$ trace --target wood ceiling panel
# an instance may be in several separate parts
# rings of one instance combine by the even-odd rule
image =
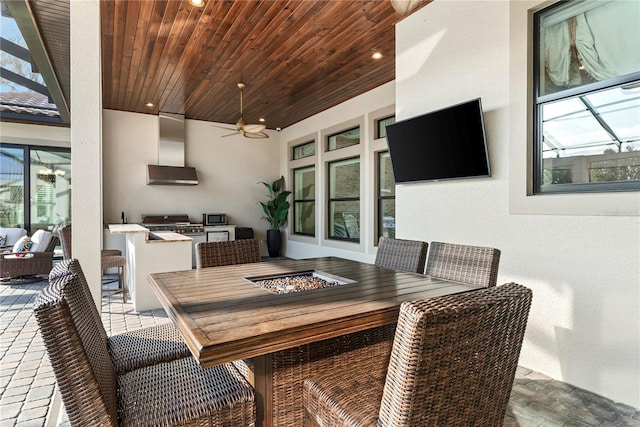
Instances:
[[[246,82],[244,96],[244,119],[251,124],[264,117],[269,128],[286,127],[392,80],[395,76],[395,25],[402,17],[395,12],[388,0],[207,0],[204,8],[192,7],[187,0],[100,0],[101,16],[103,84],[103,107],[110,109],[155,114],[161,111],[184,114],[187,118],[233,124],[240,116],[238,81]],[[69,0],[28,0],[32,6],[67,102],[69,102]],[[381,51],[385,56],[376,62],[370,58],[374,51]],[[146,107],[147,101],[156,104],[153,108]],[[422,7],[430,2],[423,0]]]
[[[234,124],[240,115],[238,81],[243,80],[246,84],[244,99],[244,117],[249,123],[265,116],[269,128],[287,126],[394,79],[395,35],[394,25],[400,19],[387,0],[367,1],[340,0],[320,1],[281,0],[267,1],[208,1],[204,8],[195,8],[186,1],[128,1],[102,0],[103,61],[104,77],[103,99],[105,108],[156,114],[161,111],[185,114],[187,118]],[[371,55],[377,49],[386,55],[379,61],[372,60]],[[148,101],[157,105],[151,109],[145,106]]]

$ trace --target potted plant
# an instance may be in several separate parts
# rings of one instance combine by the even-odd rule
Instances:
[[[280,229],[286,222],[290,205],[287,198],[291,192],[284,190],[284,177],[282,176],[270,184],[265,182],[259,182],[267,188],[269,200],[266,202],[260,202],[265,215],[263,218],[268,221],[270,227],[267,231],[267,245],[269,256],[274,257],[279,256],[281,247],[281,233]]]

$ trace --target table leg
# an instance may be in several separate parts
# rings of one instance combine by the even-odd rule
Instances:
[[[254,388],[256,403],[256,422],[255,427],[273,427],[273,403],[272,380],[272,365],[271,354],[258,356],[253,358],[254,366]]]

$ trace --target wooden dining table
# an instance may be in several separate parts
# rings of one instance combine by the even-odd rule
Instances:
[[[333,257],[299,260],[289,259],[153,274],[149,275],[149,281],[168,315],[178,328],[193,355],[204,368],[232,361],[246,360],[252,369],[248,379],[255,388],[257,419],[256,426],[301,425],[301,378],[294,379],[294,372],[302,372],[302,377],[314,369],[328,369],[319,362],[324,356],[311,356],[298,349],[308,349],[310,345],[338,340],[343,343],[354,337],[382,328],[393,330],[402,302],[471,291],[478,287],[412,273],[397,271],[366,263]],[[256,281],[278,277],[314,273],[325,279],[331,278],[342,284],[325,288],[278,294],[259,286]],[[275,364],[277,356],[292,351],[296,359],[293,367]],[[279,375],[277,383],[296,382],[284,393],[277,393],[275,376],[278,369],[290,369],[284,375]],[[371,340],[365,336],[365,343],[356,345],[368,345]]]

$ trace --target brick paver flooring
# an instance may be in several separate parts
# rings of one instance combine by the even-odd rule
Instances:
[[[43,282],[18,285],[0,285],[0,427],[18,426],[33,427],[45,426],[55,387],[55,378],[33,315],[32,306],[37,295],[47,284]],[[510,403],[504,423],[504,427],[597,426],[640,426],[640,413],[636,409],[610,400],[562,382],[556,381],[520,366],[517,372]],[[121,295],[117,294],[102,300],[102,320],[109,335],[169,321],[162,309],[137,314],[130,303],[122,303]],[[69,425],[63,412],[61,419],[63,426]]]

